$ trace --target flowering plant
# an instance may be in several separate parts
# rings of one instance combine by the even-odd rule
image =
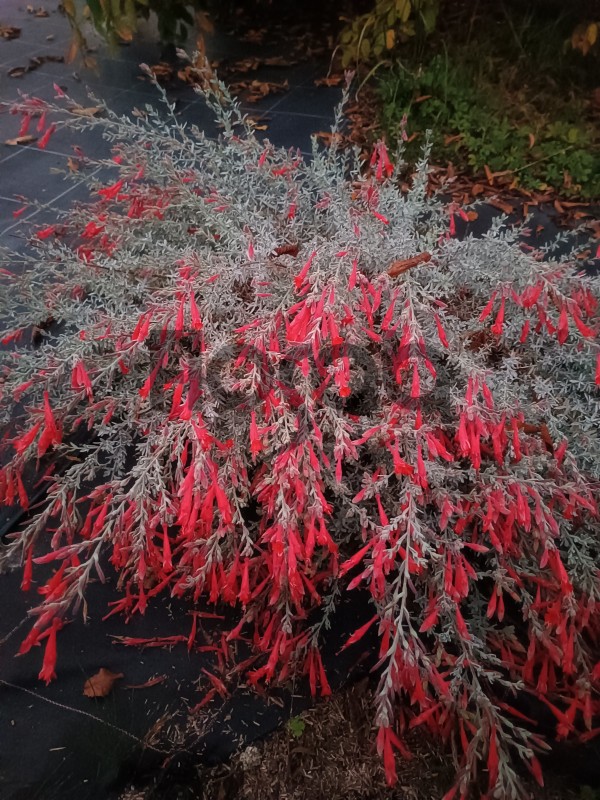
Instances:
[[[14,427],[3,441],[2,502],[29,505],[22,470],[51,451],[69,454],[74,433],[87,428],[90,437],[62,473],[51,476],[46,501],[1,550],[4,568],[23,563],[23,590],[31,589],[34,564],[53,564],[21,653],[43,643],[42,680],[55,678],[56,636],[68,613],[81,605],[91,576],[103,579],[108,557],[122,594],[110,612],[141,613],[159,592],[233,606],[240,619],[225,641],[250,640],[258,657],[247,674],[248,683],[284,681],[294,673],[306,674],[312,694],[330,694],[319,648],[342,593],[363,587],[373,608],[372,619],[349,637],[348,647],[372,629],[378,636],[377,744],[390,784],[395,780],[395,752],[407,755],[402,732],[421,725],[452,743],[458,779],[445,798],[466,797],[471,783],[484,771],[488,797],[523,797],[515,756],[542,782],[536,751],[546,746],[512,698],[517,691],[532,693],[555,714],[558,736],[593,736],[598,703],[599,523],[595,496],[600,472],[598,307],[591,278],[575,272],[573,264],[519,244],[518,233],[496,223],[482,238],[455,237],[455,218],[466,213],[427,196],[425,157],[407,194],[397,191],[397,168],[380,142],[367,165],[349,151],[315,149],[309,161],[256,139],[215,77],[201,73],[224,130],[219,140],[152,111],[133,120],[110,113],[89,119],[67,114],[49,126],[45,117],[59,108],[26,96],[14,108],[25,130],[36,118],[45,142],[61,127],[103,126],[115,150],[97,166],[117,173],[102,184],[91,183],[98,200],[37,231],[19,270],[15,254],[6,254],[1,385],[3,423]],[[31,347],[27,332],[50,317],[58,324]],[[212,694],[225,688],[214,675]]]

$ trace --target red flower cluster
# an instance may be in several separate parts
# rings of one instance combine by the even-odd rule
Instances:
[[[36,563],[56,563],[56,570],[38,590],[42,598],[21,652],[46,641],[41,679],[54,678],[57,633],[94,572],[103,580],[103,552],[118,573],[122,594],[109,613],[141,614],[159,593],[238,608],[240,622],[217,642],[198,644],[196,609],[189,635],[123,642],[135,646],[176,646],[214,654],[216,667],[204,673],[210,689],[198,707],[229,692],[222,676],[238,639],[253,645],[254,655],[238,667],[251,685],[305,675],[312,695],[331,693],[319,647],[340,594],[360,588],[374,611],[344,645],[377,633],[377,744],[390,784],[395,781],[395,753],[409,757],[402,734],[421,725],[451,744],[457,756],[458,779],[446,798],[464,798],[484,766],[489,798],[519,784],[510,761],[517,752],[540,783],[543,778],[534,753],[545,745],[524,714],[507,701],[507,689],[519,687],[542,700],[557,718],[557,735],[590,737],[598,731],[600,596],[597,476],[598,306],[589,282],[572,273],[570,264],[545,263],[502,236],[457,242],[444,209],[429,204],[418,184],[408,199],[399,196],[392,182],[394,167],[382,142],[376,146],[367,176],[346,186],[344,172],[319,159],[310,167],[257,141],[230,136],[217,146],[208,142],[201,166],[190,166],[189,147],[178,130],[165,145],[164,133],[118,149],[118,179],[96,192],[97,204],[74,214],[64,232],[53,226],[37,233],[37,246],[46,255],[53,283],[39,303],[63,321],[64,331],[44,367],[22,347],[3,372],[3,397],[28,400],[25,423],[4,446],[10,456],[0,472],[1,502],[27,506],[22,470],[84,425],[98,433],[99,451],[54,479],[46,505],[12,540],[5,558],[22,558],[24,590],[33,586]],[[24,326],[14,323],[4,338],[17,343]],[[19,109],[26,115],[46,113],[30,101]],[[16,291],[33,303],[25,281]],[[124,469],[124,448],[135,467]]]

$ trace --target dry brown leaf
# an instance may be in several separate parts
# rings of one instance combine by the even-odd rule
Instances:
[[[49,17],[49,12],[45,8],[41,7],[35,8],[31,5],[27,5],[26,9],[28,13],[36,17]]]
[[[266,119],[264,118],[257,119],[247,115],[246,119],[249,124],[254,130],[259,131],[264,131],[268,129],[268,125]]]
[[[31,135],[23,135],[25,136],[20,136],[11,139],[5,140],[4,144],[11,146],[17,146],[30,144],[36,141],[38,137]]]
[[[266,27],[261,29],[251,29],[246,32],[240,39],[242,41],[251,43],[262,44],[264,39],[267,32]]]
[[[508,215],[512,214],[514,210],[513,206],[508,203],[503,201],[498,198],[489,198],[487,201],[489,205],[491,205],[496,208],[500,210],[504,213]]]
[[[214,25],[207,11],[198,11],[196,14],[196,20],[197,26],[199,30],[205,33],[212,34],[214,33]]]
[[[28,68],[19,66],[17,66],[8,70],[7,75],[13,78],[19,78],[24,76],[28,72]]]
[[[484,165],[484,169],[488,183],[492,186],[494,181],[494,176],[493,174],[487,165]]]
[[[461,140],[462,138],[462,134],[456,134],[454,135],[449,135],[444,138],[444,145],[446,146],[453,143]]]
[[[65,63],[69,64],[74,62],[78,54],[80,45],[77,39],[73,38],[71,42],[68,50],[65,56]]]
[[[7,25],[9,26],[0,26],[0,38],[5,38],[3,39],[10,40],[14,39],[19,38],[21,33],[21,29],[13,26]]]
[[[296,65],[299,61],[296,59],[292,59],[286,58],[282,56],[272,56],[264,59],[262,63],[267,66],[279,66],[286,67]]]
[[[71,158],[73,157],[68,157],[67,162],[68,167],[71,173],[72,172],[78,172],[80,168],[80,162],[75,159]]]
[[[284,92],[290,88],[287,80],[282,83],[278,83],[265,81],[253,80],[251,81],[241,81],[230,84],[230,89],[234,94],[238,94],[243,91],[248,91],[248,95],[244,98],[247,103],[254,103],[259,101],[270,94]]]
[[[472,222],[478,219],[478,214],[475,210],[470,210],[465,213],[467,213],[467,217],[469,222]]]
[[[396,260],[390,264],[387,270],[387,274],[391,277],[396,277],[414,267],[430,262],[432,258],[430,252],[424,252],[409,258]]]
[[[344,74],[333,74],[335,75],[328,76],[314,80],[316,86],[336,87],[340,85],[344,82]]]
[[[256,70],[263,63],[262,60],[256,57],[252,57],[239,60],[236,61],[227,66],[227,72],[234,73],[245,73]]]
[[[105,668],[99,668],[101,669],[84,683],[83,694],[87,697],[105,697],[111,692],[116,681],[124,677],[123,673],[115,673]]]
[[[329,146],[333,143],[340,144],[343,140],[342,134],[338,133],[333,134],[331,131],[318,131],[314,133],[314,136],[326,146]]]
[[[528,135],[529,143],[529,149],[532,149],[535,144],[536,138],[534,134],[530,132]]]
[[[86,107],[77,106],[70,109],[70,113],[77,116],[84,117],[93,117],[98,115],[104,110],[102,106]]]
[[[425,101],[431,98],[433,96],[429,94],[425,94],[427,95],[422,95],[418,97],[413,101],[416,103],[420,103]]]
[[[173,76],[173,67],[167,63],[161,62],[150,67],[151,71],[154,76],[158,81],[163,80],[170,80]]]

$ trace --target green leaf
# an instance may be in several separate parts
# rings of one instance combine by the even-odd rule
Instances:
[[[304,732],[306,727],[306,724],[302,718],[298,716],[290,718],[288,722],[288,727],[289,731],[294,738],[300,738]]]

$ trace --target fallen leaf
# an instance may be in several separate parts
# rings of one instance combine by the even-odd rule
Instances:
[[[38,137],[31,135],[25,135],[23,136],[19,136],[15,138],[9,139],[4,142],[6,145],[13,146],[27,145],[36,141]]]
[[[491,205],[496,208],[500,210],[507,215],[512,214],[514,210],[513,206],[508,203],[503,201],[498,198],[489,198],[487,201],[489,205]]]
[[[493,174],[487,165],[484,165],[484,169],[488,183],[493,186],[493,181],[494,177]]]
[[[7,75],[10,77],[16,78],[24,76],[28,72],[28,68],[24,67],[17,66],[12,68],[8,70]]]
[[[449,135],[444,138],[444,145],[447,146],[462,139],[462,134],[456,134],[454,135]]]
[[[344,82],[344,74],[333,74],[335,75],[328,76],[314,80],[316,86],[336,87],[340,85]]]
[[[238,94],[244,91],[248,92],[247,96],[244,98],[247,103],[254,103],[258,102],[265,97],[271,94],[288,91],[289,85],[287,80],[282,83],[278,83],[265,81],[254,80],[252,81],[241,81],[230,84],[230,89],[234,94]]]
[[[116,681],[124,677],[123,673],[115,673],[105,668],[99,668],[101,669],[84,683],[83,694],[87,697],[105,697],[111,692]]]
[[[330,146],[334,142],[339,145],[343,140],[343,136],[338,132],[334,134],[330,131],[316,131],[313,135],[326,146]]]
[[[299,60],[286,58],[282,56],[274,56],[263,59],[263,64],[267,66],[280,66],[284,67],[296,65]]]
[[[267,32],[266,27],[261,29],[251,29],[246,32],[240,39],[242,41],[251,43],[262,44],[264,39]]]
[[[528,135],[529,143],[529,149],[532,149],[535,144],[536,138],[534,134],[530,132]]]
[[[212,34],[214,33],[214,25],[207,11],[198,11],[196,14],[196,21],[198,29],[205,33]]]
[[[96,116],[101,113],[104,109],[102,106],[86,107],[77,106],[70,109],[70,113],[77,116],[84,117],[92,117]]]
[[[67,52],[65,56],[65,63],[70,64],[74,62],[76,58],[80,48],[80,44],[78,40],[74,37],[71,41]]]
[[[169,64],[162,62],[151,66],[150,69],[156,80],[170,80],[173,76],[174,72],[173,67]]]
[[[467,217],[469,222],[472,222],[478,219],[478,214],[477,212],[473,210],[469,210],[468,212],[467,210]]]
[[[413,101],[416,103],[420,103],[425,101],[431,98],[433,96],[429,94],[425,94],[427,95],[422,95],[418,97]]]
[[[78,160],[71,158],[73,157],[68,157],[67,162],[68,167],[71,173],[72,172],[78,172],[80,168],[80,164]]]
[[[35,8],[31,5],[27,5],[26,9],[28,13],[36,17],[49,17],[49,12],[45,8],[41,7]]]
[[[0,38],[5,38],[3,39],[10,40],[14,39],[19,38],[21,33],[21,29],[13,26],[0,26]]]

